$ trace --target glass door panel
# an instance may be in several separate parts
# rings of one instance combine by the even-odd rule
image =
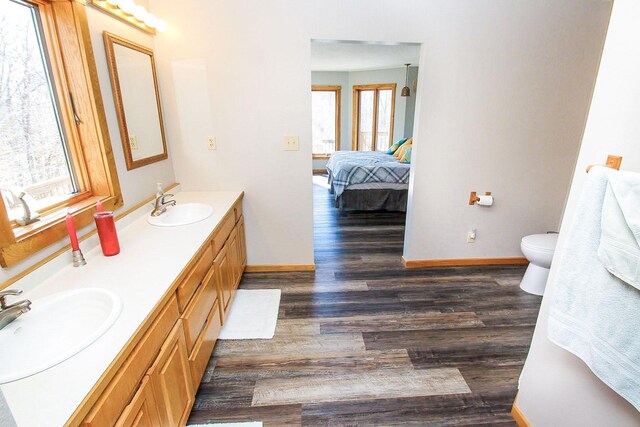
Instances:
[[[374,100],[375,90],[363,90],[359,92],[358,100],[359,98],[358,143],[358,149],[362,151],[369,151],[373,149],[373,140],[372,136],[374,117]]]
[[[378,115],[377,120],[376,151],[386,151],[391,144],[391,126],[393,110],[392,109],[392,90],[388,89],[378,91]]]

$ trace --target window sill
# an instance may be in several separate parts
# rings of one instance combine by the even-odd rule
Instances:
[[[312,159],[329,159],[331,155],[332,154],[313,154],[312,157]]]
[[[11,235],[2,237],[3,243],[0,252],[0,265],[5,268],[13,265],[42,249],[60,240],[68,237],[68,233],[65,220],[67,211],[73,215],[75,225],[78,230],[92,223],[96,202],[101,200],[106,210],[113,210],[123,205],[122,200],[113,196],[90,196],[70,206],[42,215],[39,220],[26,226],[17,226],[10,231]]]

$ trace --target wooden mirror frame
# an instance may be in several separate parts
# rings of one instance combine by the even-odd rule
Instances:
[[[154,55],[153,50],[120,37],[105,31],[103,35],[108,66],[114,100],[125,157],[127,170],[131,170],[163,160],[167,159],[168,155],[163,122],[162,112],[158,87]],[[152,74],[155,91],[160,131],[162,139],[163,153],[134,161],[129,142],[129,135],[120,85],[119,76],[115,54],[114,43],[142,53],[150,56]]]

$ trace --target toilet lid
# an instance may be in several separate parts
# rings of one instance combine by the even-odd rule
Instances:
[[[548,251],[553,252],[555,248],[557,242],[558,234],[552,233],[554,234],[538,234],[526,236],[522,238],[522,245],[532,249]]]

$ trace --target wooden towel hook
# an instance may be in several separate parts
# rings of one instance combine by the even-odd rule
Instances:
[[[621,165],[622,160],[622,156],[608,155],[607,158],[606,162],[603,166],[614,169],[619,170]],[[587,166],[586,170],[587,174],[591,169],[593,167],[598,165],[591,164]]]

